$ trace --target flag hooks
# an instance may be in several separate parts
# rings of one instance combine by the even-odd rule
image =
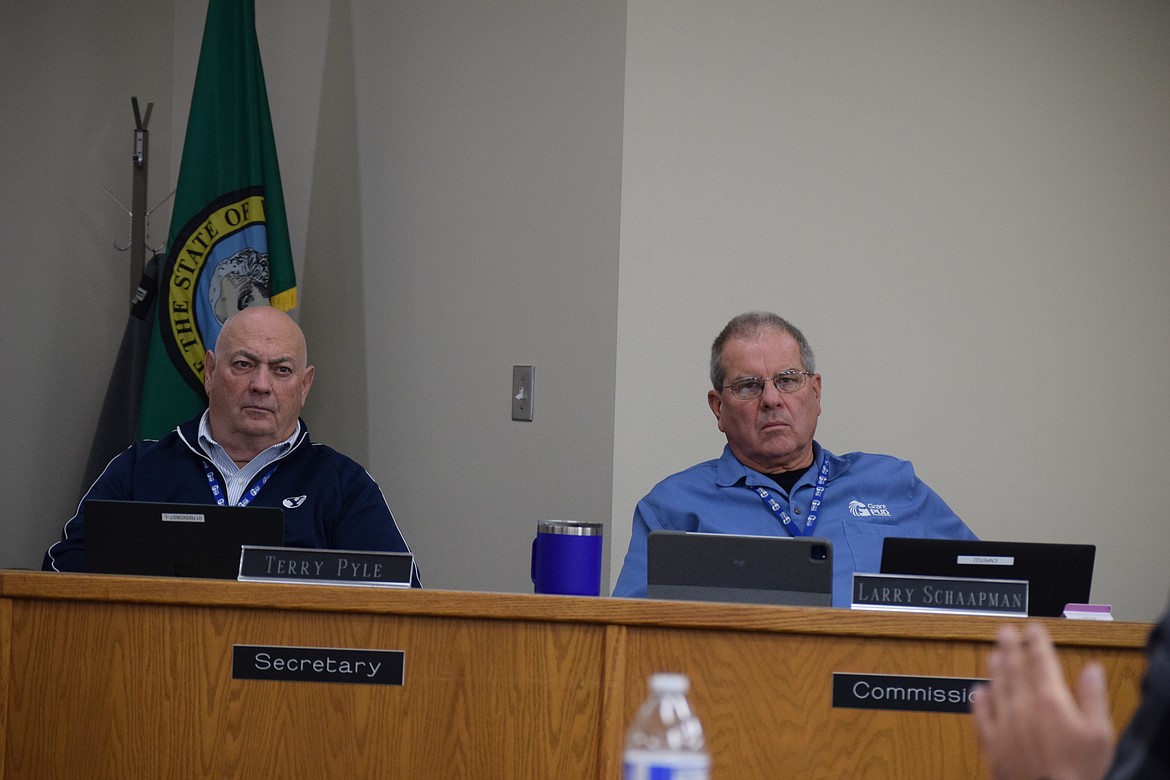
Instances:
[[[145,212],[144,245],[153,254],[158,254],[164,252],[166,240],[157,248],[151,246],[148,242],[150,235],[150,218],[153,213],[176,194],[176,190],[173,190],[154,207]],[[133,217],[133,211],[123,203],[106,187],[99,183],[99,187],[126,212],[128,217]],[[133,227],[131,227],[131,233],[128,237],[125,246],[119,244],[116,238],[112,242],[114,247],[122,253],[132,248],[132,237]]]
[[[132,207],[127,207],[106,187],[99,183],[102,190],[112,199],[120,205],[130,218],[130,234],[125,246],[120,246],[115,238],[113,245],[119,252],[131,250],[130,291],[132,297],[137,290],[142,273],[148,248],[155,254],[160,253],[165,247],[165,241],[157,249],[148,246],[150,215],[176,194],[174,190],[151,209],[147,210],[146,205],[149,137],[147,127],[154,104],[148,102],[144,116],[140,112],[137,96],[132,96],[131,100],[135,120],[134,141],[132,158],[133,168],[133,184]]]

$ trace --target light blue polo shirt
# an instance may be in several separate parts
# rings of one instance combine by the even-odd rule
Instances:
[[[837,457],[814,442],[814,463],[788,494],[769,478],[742,465],[726,445],[721,458],[705,462],[661,480],[635,508],[630,545],[612,595],[622,597],[646,597],[646,545],[650,530],[671,530],[775,536],[790,536],[780,520],[754,489],[764,487],[792,521],[804,527],[823,463],[827,461],[829,469],[812,536],[830,540],[833,550],[833,606],[850,607],[853,572],[872,573],[879,571],[883,540],[889,536],[962,539],[977,538],[937,494],[918,478],[911,463],[891,456],[854,452]]]

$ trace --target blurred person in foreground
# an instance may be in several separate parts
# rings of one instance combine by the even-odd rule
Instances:
[[[1151,633],[1148,645],[1148,665],[1137,710],[1116,744],[1103,666],[1090,662],[1080,671],[1075,694],[1069,689],[1049,634],[1040,623],[1029,623],[1022,634],[1013,626],[1003,626],[988,661],[990,681],[977,687],[972,699],[972,713],[979,741],[994,780],[1147,780],[1170,778],[1170,612],[1166,613]]]

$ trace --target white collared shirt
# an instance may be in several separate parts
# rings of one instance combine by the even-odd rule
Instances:
[[[199,445],[226,481],[225,489],[227,503],[232,506],[237,505],[251,480],[269,465],[286,454],[291,449],[301,430],[300,420],[290,437],[264,450],[243,467],[238,467],[228,453],[212,436],[209,419],[209,412],[205,411],[200,421],[198,439]]]

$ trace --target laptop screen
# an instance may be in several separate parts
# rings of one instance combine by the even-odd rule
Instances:
[[[94,573],[104,573],[237,579],[242,545],[283,546],[283,511],[275,508],[89,500],[84,503],[85,523],[86,571]]]
[[[1060,617],[1068,603],[1089,603],[1096,546],[1080,544],[926,539],[889,537],[884,542],[880,573],[993,579],[1028,580],[1028,615],[1033,616]]]
[[[699,533],[675,531],[654,531],[649,534],[647,554],[647,596],[662,599],[812,606],[832,606],[832,549],[829,540],[822,539]]]

